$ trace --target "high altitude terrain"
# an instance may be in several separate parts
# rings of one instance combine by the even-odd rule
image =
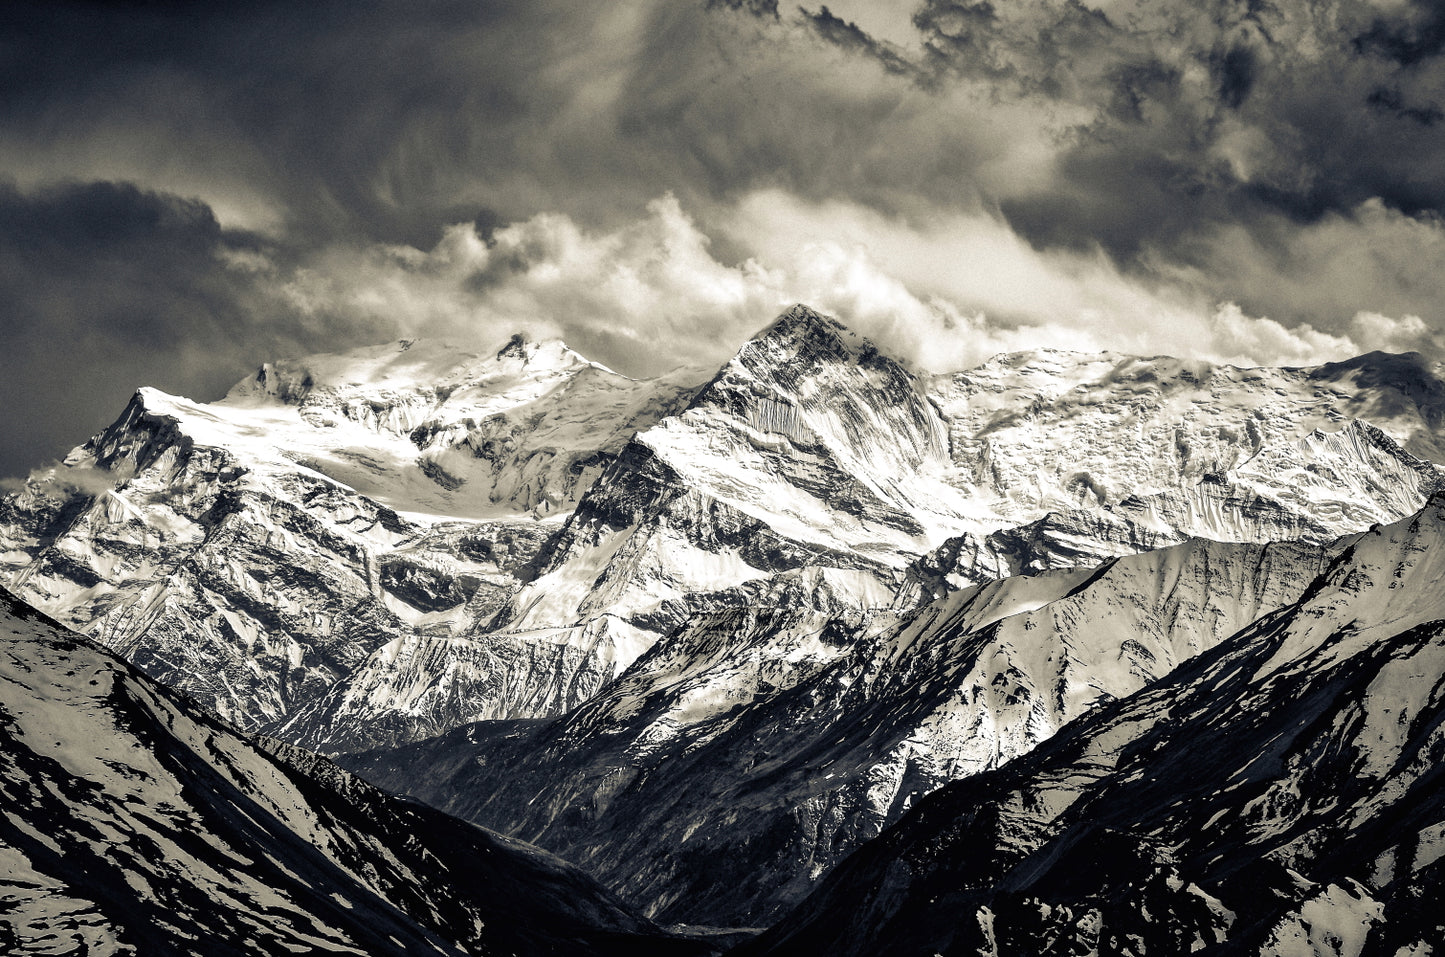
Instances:
[[[954,376],[917,374],[831,320],[796,306],[759,334],[711,377],[695,370],[641,383],[616,374],[553,342],[512,341],[482,354],[411,342],[264,366],[218,403],[199,404],[142,388],[115,424],[0,504],[0,574],[22,597],[238,723],[331,753],[414,739],[475,719],[556,716],[587,700],[661,638],[697,614],[762,605],[860,611],[907,608],[950,588],[1053,567],[1073,567],[1201,536],[1223,541],[1326,540],[1415,510],[1437,483],[1445,387],[1418,358],[1373,355],[1320,369],[1238,369],[1172,360],[1041,352],[1006,355]]]
[[[709,616],[674,634],[595,698],[554,722],[480,722],[410,746],[340,759],[372,782],[557,851],[665,920],[763,925],[805,894],[818,876],[941,783],[993,768],[1028,750],[1098,702],[1132,693],[1260,617],[1300,597],[1336,548],[1195,542],[1108,562],[1104,567],[1013,578],[960,591],[921,610],[866,630],[853,618],[748,610]]]
[[[1374,354],[1310,369],[1246,369],[1173,359],[1032,350],[944,376],[919,372],[833,321],[799,305],[761,331],[720,368],[637,382],[588,361],[560,343],[514,339],[477,354],[418,341],[268,365],[210,405],[141,390],[117,423],[0,503],[0,573],[27,600],[243,727],[333,755],[379,784],[565,855],[660,920],[763,925],[798,903],[835,865],[946,783],[1007,766],[1111,701],[1131,700],[1254,625],[1303,601],[1361,531],[1417,513],[1445,479],[1445,381],[1421,356]]]

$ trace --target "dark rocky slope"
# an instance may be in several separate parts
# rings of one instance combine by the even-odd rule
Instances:
[[[278,742],[243,735],[0,591],[0,951],[9,954],[174,954],[239,955],[307,953],[401,954],[694,954],[711,952],[705,945],[672,939],[574,868],[545,853],[383,793],[321,759]]]
[[[1264,618],[1140,693],[1099,709],[1033,752],[997,770],[946,786],[836,869],[820,890],[739,955],[772,954],[1074,954],[1339,955],[1379,957],[1436,953],[1445,941],[1445,918],[1439,908],[1445,874],[1445,553],[1445,500],[1436,497],[1418,516],[1363,534],[1296,603]]]

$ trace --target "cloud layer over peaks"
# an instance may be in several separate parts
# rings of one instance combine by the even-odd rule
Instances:
[[[587,354],[631,375],[655,374],[682,364],[712,365],[722,361],[766,319],[800,300],[833,314],[921,367],[942,371],[965,368],[1001,351],[1031,348],[1042,342],[1084,350],[1182,354],[1248,364],[1307,364],[1336,360],[1370,348],[1436,349],[1432,331],[1419,317],[1359,312],[1339,334],[1247,315],[1237,304],[1215,302],[1187,283],[1161,278],[1149,284],[1127,275],[1100,251],[1036,251],[996,219],[980,214],[939,216],[918,224],[840,200],[815,205],[769,189],[743,196],[713,242],[670,193],[651,201],[640,218],[610,231],[587,230],[564,214],[546,213],[480,235],[473,224],[454,224],[431,250],[381,245],[330,252],[276,287],[284,304],[324,326],[355,319],[379,326],[391,323],[396,334],[472,340],[493,330],[525,327],[540,335],[559,336]],[[723,261],[715,246],[742,252],[736,262]]]
[[[493,342],[524,326],[563,335],[578,349],[632,373],[721,358],[785,304],[805,300],[936,366],[1041,343],[1270,362],[1309,362],[1361,348],[1418,349],[1440,359],[1445,287],[1445,12],[1431,0],[1210,0],[844,0],[800,7],[763,0],[488,0],[401,4],[372,0],[105,3],[65,0],[8,10],[0,30],[0,329],[14,356],[0,399],[28,410],[0,424],[0,474],[22,474],[100,427],[141,383],[210,399],[257,363],[291,351],[334,350],[408,333]]]

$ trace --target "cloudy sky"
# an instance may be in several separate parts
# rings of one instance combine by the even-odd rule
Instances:
[[[1258,364],[1308,364],[1375,349],[1445,354],[1445,6],[1433,0],[853,0],[798,7],[761,0],[134,2],[12,4],[0,25],[0,477],[25,474],[109,422],[140,383],[210,400],[264,359],[422,334],[483,348],[519,329],[556,336],[630,375],[721,359],[789,302],[809,301],[933,369],[959,368],[1000,351],[1041,345],[1184,355]]]

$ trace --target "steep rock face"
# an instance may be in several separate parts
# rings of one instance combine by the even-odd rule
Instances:
[[[1414,356],[1371,355],[1318,369],[1242,369],[1161,357],[1147,358],[1039,350],[997,357],[971,371],[934,378],[927,386],[948,426],[954,483],[994,516],[988,529],[966,531],[920,562],[913,572],[926,590],[1050,568],[1071,567],[1199,537],[1223,541],[1323,541],[1414,512],[1442,482],[1439,445],[1445,384],[1440,369]]]
[[[9,954],[284,954],[314,952],[364,954],[703,954],[707,948],[668,937],[569,865],[532,848],[383,794],[323,760],[278,742],[243,737],[123,663],[0,592],[0,876],[6,904],[0,919],[0,949]]]
[[[1187,486],[1134,494],[1096,508],[1072,508],[1052,512],[1033,522],[980,535],[968,533],[949,540],[910,568],[911,584],[901,594],[940,593],[979,580],[1096,564],[1104,560],[1176,544],[1194,535],[1220,541],[1326,543],[1343,533],[1404,516],[1444,485],[1441,469],[1406,452],[1379,428],[1353,419],[1333,433],[1316,430],[1283,447],[1264,447],[1244,466]]]
[[[1134,696],[1102,708],[1030,754],[998,770],[946,786],[832,873],[821,889],[745,953],[889,954],[1067,952],[1174,954],[1203,948],[1210,954],[1390,955],[1432,952],[1445,937],[1438,907],[1445,847],[1445,694],[1445,602],[1438,584],[1445,573],[1445,500],[1435,498],[1415,517],[1360,535],[1297,602],[1262,619]]]
[[[834,321],[797,306],[749,342],[681,412],[638,434],[602,481],[588,493],[555,545],[542,575],[518,596],[512,626],[520,627],[609,610],[618,616],[663,614],[662,625],[677,625],[686,615],[664,605],[802,567],[851,571],[880,585],[858,597],[863,608],[892,591],[899,571],[963,523],[950,506],[941,477],[947,465],[945,428],[912,374]],[[581,567],[607,572],[600,580],[575,574]]]
[[[1385,430],[1346,418],[1337,408],[1387,387],[1312,379],[1307,370],[1244,370],[1167,360],[1047,352],[1005,357],[960,376],[918,377],[830,319],[799,305],[754,337],[681,411],[638,433],[586,494],[540,562],[540,571],[494,619],[457,638],[434,635],[389,648],[334,686],[281,731],[287,738],[330,751],[369,722],[380,703],[395,699],[403,728],[409,713],[436,714],[412,702],[456,695],[466,705],[410,725],[428,730],[467,719],[555,714],[587,700],[669,631],[771,590],[768,581],[803,570],[828,584],[828,598],[860,611],[905,610],[956,588],[1011,575],[1087,565],[1200,536],[1226,541],[1301,540],[1318,543],[1414,511],[1441,481],[1439,468],[1407,452]],[[1402,392],[1382,422],[1408,442],[1429,446],[1433,419]]]
[[[819,876],[942,783],[986,771],[1028,751],[1096,704],[1133,693],[1262,615],[1299,598],[1337,549],[1290,544],[1264,545],[1197,542],[1112,561],[1101,567],[1010,579],[963,590],[907,616],[836,615],[786,603],[694,617],[588,703],[556,722],[479,724],[404,748],[342,759],[369,780],[558,851],[663,919],[722,924],[765,923],[807,893]]]
[[[1252,484],[1264,483],[1280,467],[1263,468],[1271,449],[1285,452],[1310,431],[1335,432],[1355,417],[1369,421],[1418,458],[1436,458],[1441,424],[1442,369],[1377,352],[1348,363],[1309,369],[1246,369],[1168,358],[1074,353],[1043,349],[999,356],[970,371],[934,378],[928,387],[949,427],[950,454],[957,469],[957,483],[991,497],[997,511],[1025,521],[1033,510],[1119,502],[1131,496],[1238,474]]]
[[[367,582],[365,557],[404,538],[412,527],[393,512],[314,475],[294,474],[266,482],[251,480],[246,467],[227,450],[197,445],[174,417],[154,411],[142,393],[119,421],[84,449],[89,476],[131,476],[125,483],[61,509],[71,513],[46,547],[13,578],[14,585],[66,623],[86,631],[164,681],[193,692],[217,712],[251,728],[284,713],[293,697],[310,695],[364,658],[387,628],[399,624]],[[50,488],[32,484],[19,504],[44,503]]]

